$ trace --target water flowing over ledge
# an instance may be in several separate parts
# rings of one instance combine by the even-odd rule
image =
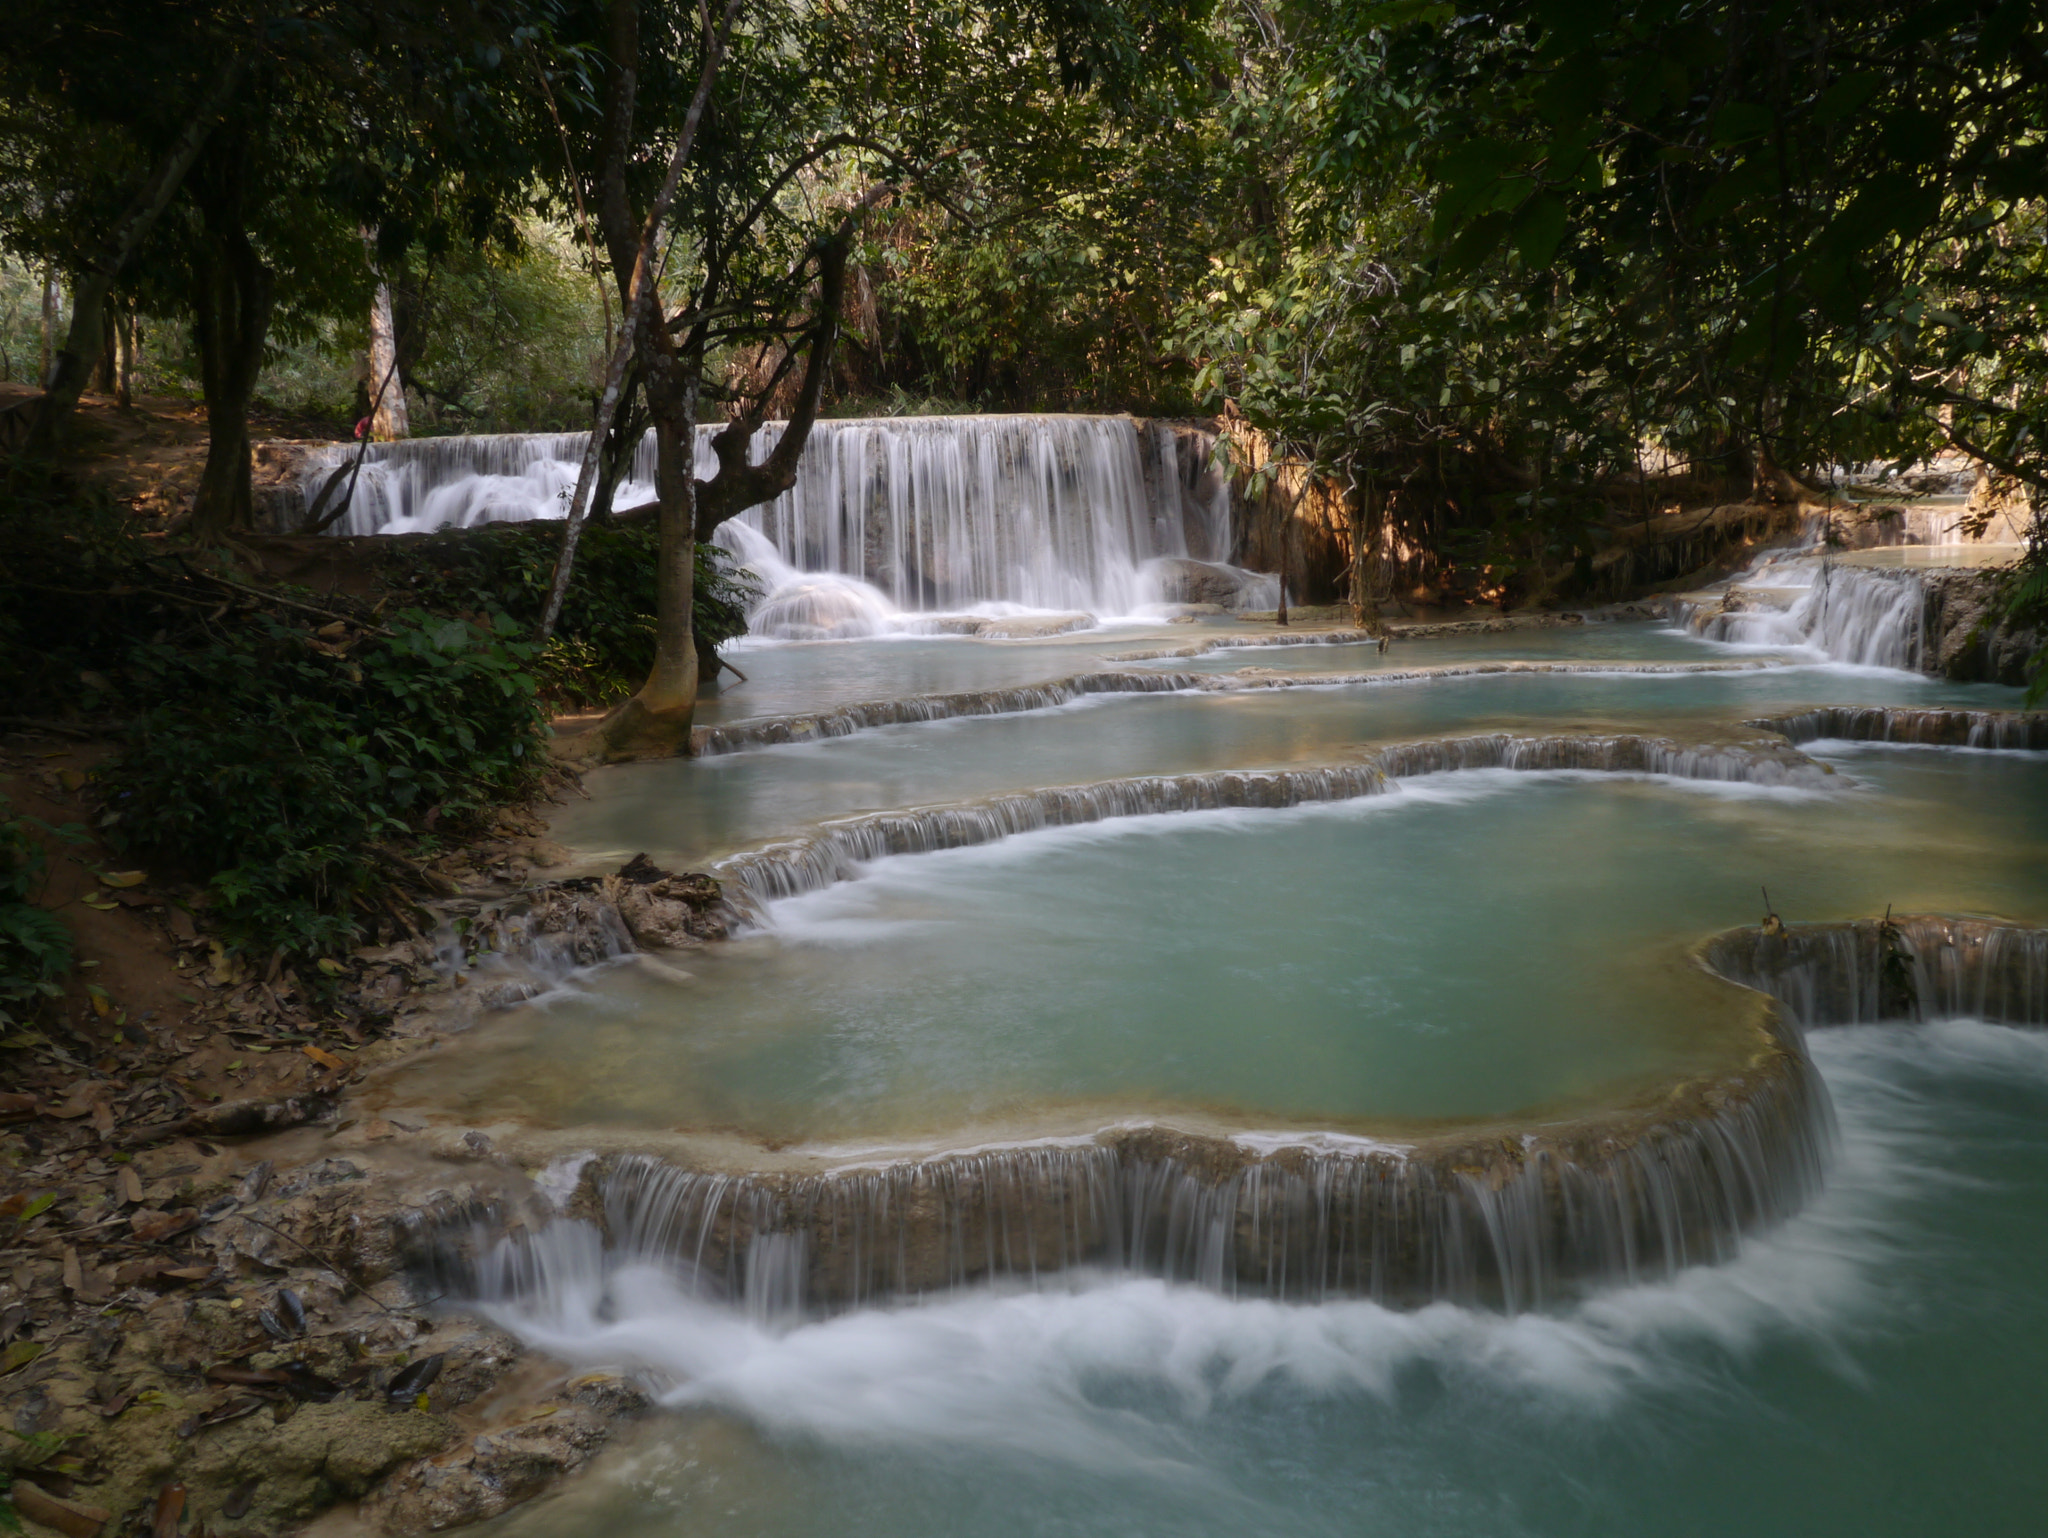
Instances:
[[[1702,948],[1702,959],[1713,972],[1775,998],[1794,1022],[1806,1026],[1872,1023],[1884,1020],[1966,1018],[2013,1025],[2048,1026],[2048,929],[1975,918],[1917,915],[1887,921],[1871,920],[1793,926],[1778,936],[1750,927],[1717,937]]]
[[[1782,735],[1794,745],[1824,740],[1840,740],[2015,750],[2048,750],[2048,712],[1917,709],[1894,707],[1825,707],[1803,712],[1748,721],[1744,725]]]
[[[1314,768],[1143,777],[1029,791],[963,805],[908,809],[831,821],[812,834],[731,856],[711,868],[736,906],[759,913],[764,903],[817,890],[854,875],[861,864],[879,858],[988,844],[1021,833],[1119,818],[1242,807],[1283,808],[1384,794],[1398,778],[1471,769],[1570,770],[1669,775],[1677,778],[1819,788],[1832,772],[1786,746],[1770,743],[1695,744],[1638,735],[1491,733],[1369,749],[1352,763]]]
[[[1258,689],[1329,688],[1409,684],[1496,675],[1691,675],[1764,670],[1784,665],[1757,660],[1689,663],[1599,663],[1511,661],[1450,664],[1359,673],[1249,676],[1140,671],[1100,671],[1013,688],[926,695],[856,703],[813,714],[766,717],[692,731],[692,756],[715,756],[766,747],[838,738],[874,728],[1052,709],[1088,696],[1153,694],[1194,690],[1216,693]]]
[[[1278,579],[1228,566],[1234,540],[1229,482],[1206,463],[1214,434],[1121,416],[1017,415],[821,420],[812,427],[791,490],[723,527],[718,542],[759,575],[766,590],[752,617],[755,633],[790,639],[839,639],[921,628],[916,617],[986,607],[1123,616],[1146,604],[1187,600],[1189,582],[1229,608],[1269,608],[1278,598]],[[573,489],[587,434],[564,433],[419,440],[371,447],[338,532],[365,536],[562,517]],[[616,503],[626,509],[652,500],[656,450],[651,433],[637,447]],[[310,455],[301,473],[300,494],[307,501],[354,449],[338,447]],[[699,430],[695,469],[702,480],[717,473],[710,423]],[[770,422],[754,436],[749,456],[759,464],[780,440],[786,424]]]
[[[1666,601],[1676,622],[1708,640],[1755,645],[1807,647],[1843,663],[1939,674],[1954,680],[2024,684],[2031,677],[2031,660],[2043,641],[2039,629],[2018,628],[2007,616],[2003,579],[1959,550],[1956,563],[1913,570],[1872,567],[1853,555],[1845,562],[1833,560],[1832,543],[1840,534],[1821,520],[1810,522],[1801,545],[1765,551],[1749,568],[1716,588]]]
[[[1836,661],[1918,672],[1928,655],[1923,580],[1915,573],[1813,563],[1808,571],[1789,566],[1781,576],[1757,575],[1750,579],[1768,592],[1783,592],[1791,600],[1782,608],[1733,591],[1717,604],[1678,601],[1680,621],[1706,640],[1747,644],[1813,647]],[[1782,591],[1765,585],[1782,580]]]
[[[484,1306],[515,1328],[593,1305],[623,1268],[651,1265],[768,1323],[1002,1279],[1035,1284],[1075,1266],[1159,1276],[1232,1294],[1308,1300],[1359,1295],[1402,1306],[1444,1300],[1516,1311],[1553,1305],[1592,1284],[1640,1282],[1732,1256],[1744,1235],[1789,1216],[1821,1186],[1833,1137],[1832,1109],[1797,1031],[1922,1014],[2048,1026],[2048,930],[1981,919],[1914,916],[1720,934],[1699,947],[1703,968],[1727,983],[1750,1045],[1730,1069],[1640,1093],[1633,1102],[1589,1117],[1455,1130],[1394,1142],[1318,1133],[1198,1135],[1159,1125],[1112,1127],[1090,1139],[1003,1147],[810,1173],[750,1174],[690,1170],[640,1154],[580,1158],[566,1215],[538,1231],[505,1231],[492,1213],[456,1213],[413,1234],[412,1260],[437,1289]]]
[[[1378,638],[1366,631],[1347,629],[1284,634],[1261,634],[1217,637],[1179,647],[1119,653],[1108,660],[1123,663],[1194,658],[1220,651],[1274,647],[1292,647],[1322,645],[1355,645],[1371,643]]]
[[[692,734],[692,756],[717,756],[761,747],[842,737],[877,727],[1051,709],[1091,695],[1119,693],[1164,693],[1203,687],[1205,680],[1195,675],[1163,672],[1101,672],[1075,675],[1016,688],[925,695],[856,703],[816,714],[760,718],[719,727],[696,728]]]
[[[1235,1294],[1310,1300],[1359,1295],[1406,1306],[1448,1300],[1515,1311],[1548,1305],[1593,1282],[1641,1280],[1732,1256],[1742,1233],[1790,1215],[1821,1183],[1833,1125],[1825,1091],[1797,1045],[1779,1037],[1765,1007],[1756,1011],[1756,1049],[1737,1071],[1676,1087],[1647,1107],[1547,1127],[1497,1128],[1403,1145],[1320,1149],[1314,1136],[1237,1139],[1196,1136],[1162,1127],[1116,1128],[1081,1146],[1024,1146],[814,1176],[695,1173],[637,1154],[591,1163],[572,1215],[539,1232],[499,1238],[490,1224],[454,1223],[421,1236],[415,1252],[437,1288],[480,1303],[544,1310],[572,1295],[591,1296],[621,1266],[652,1263],[768,1319],[915,1296],[993,1278],[1034,1281],[1079,1265],[1161,1276]]]

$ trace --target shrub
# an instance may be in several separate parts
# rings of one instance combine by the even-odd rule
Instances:
[[[659,533],[650,521],[593,523],[580,538],[577,561],[556,634],[536,666],[545,694],[566,705],[603,705],[627,696],[645,680],[653,663]],[[549,522],[447,533],[393,547],[383,561],[386,584],[404,589],[409,601],[443,613],[501,611],[528,631],[539,623],[561,538],[561,524]],[[722,550],[698,545],[693,623],[700,649],[714,648],[746,632],[746,605],[757,592],[746,573],[731,571]]]
[[[127,750],[105,775],[112,839],[124,849],[208,880],[215,926],[240,949],[319,955],[348,946],[392,877],[409,867],[391,841],[461,831],[492,806],[524,797],[546,772],[545,721],[530,668],[538,648],[513,638],[509,621],[478,623],[409,610],[389,621],[386,633],[316,634],[259,612],[204,644],[144,643],[133,655],[124,680],[135,707]]]
[[[60,836],[67,830],[52,829],[35,819],[8,816],[8,799],[0,796],[0,1029],[17,1024],[35,1010],[43,999],[59,995],[58,980],[71,970],[73,954],[70,932],[56,917],[36,904],[46,875],[46,854],[30,829],[37,827]]]

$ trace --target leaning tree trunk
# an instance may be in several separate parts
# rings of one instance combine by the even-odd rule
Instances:
[[[233,162],[202,200],[203,242],[193,265],[194,324],[209,431],[208,452],[193,510],[192,535],[201,542],[213,542],[253,522],[248,410],[261,365],[271,307],[272,279],[241,223],[241,164]]]

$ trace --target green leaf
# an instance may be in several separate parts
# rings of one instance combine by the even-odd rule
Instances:
[[[1729,102],[1716,114],[1711,131],[1711,142],[1717,146],[1733,146],[1759,138],[1770,132],[1776,124],[1776,117],[1768,107],[1746,102]]]
[[[1547,191],[1530,200],[1516,217],[1513,230],[1514,244],[1524,263],[1533,269],[1549,266],[1566,232],[1567,212],[1563,199]]]

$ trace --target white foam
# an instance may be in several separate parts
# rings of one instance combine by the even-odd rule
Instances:
[[[908,1305],[772,1327],[687,1293],[677,1281],[645,1267],[619,1273],[607,1293],[570,1296],[551,1319],[498,1309],[498,1322],[572,1365],[627,1369],[650,1377],[667,1404],[717,1407],[771,1431],[844,1447],[947,1447],[1125,1471],[1174,1461],[1174,1427],[1270,1390],[1318,1400],[1363,1396],[1390,1404],[1405,1373],[1427,1367],[1453,1391],[1524,1401],[1546,1413],[1612,1414],[1642,1389],[1716,1393],[1725,1367],[1775,1343],[1794,1342],[1853,1374],[1856,1343],[1897,1323],[1914,1257],[1911,1206],[1959,1184],[1943,1166],[1944,1130],[1915,1085],[1925,1077],[2048,1082],[2048,1037],[1966,1021],[1927,1027],[1863,1027],[1815,1034],[1814,1052],[1838,1105],[1844,1147],[1829,1188],[1805,1211],[1722,1266],[1693,1268],[1657,1284],[1604,1291],[1558,1313],[1509,1316],[1443,1304],[1402,1312],[1359,1300],[1315,1305],[1231,1298],[1198,1288],[1124,1276],[1069,1274],[1037,1289],[983,1287]],[[1153,1408],[1105,1409],[1105,1381]]]

